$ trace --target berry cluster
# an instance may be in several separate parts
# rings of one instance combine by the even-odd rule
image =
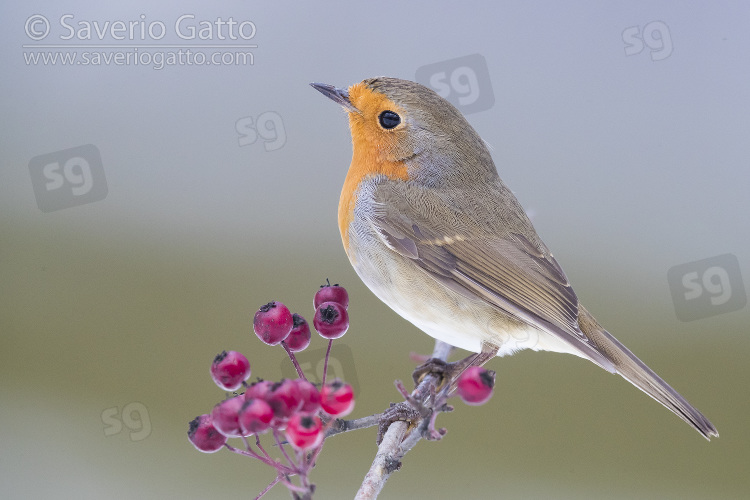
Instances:
[[[277,483],[283,483],[292,491],[313,491],[307,477],[321,449],[327,430],[335,419],[348,415],[354,408],[354,395],[351,386],[338,379],[326,383],[328,360],[332,341],[344,335],[348,328],[348,294],[343,287],[329,284],[321,286],[314,299],[315,315],[313,324],[320,335],[329,340],[321,386],[317,387],[306,378],[294,354],[307,348],[311,341],[311,333],[308,323],[300,314],[294,314],[281,302],[273,301],[261,306],[254,316],[253,329],[258,338],[267,345],[283,345],[300,377],[276,382],[264,380],[248,385],[251,369],[248,359],[237,351],[224,351],[215,357],[210,369],[211,377],[220,388],[236,394],[216,405],[210,413],[199,416],[189,423],[188,439],[200,452],[213,453],[225,447],[233,452],[258,459],[276,470],[277,476],[261,496]],[[273,459],[259,442],[262,434],[271,434],[285,461]],[[229,438],[241,438],[245,449],[234,447],[226,443]],[[300,485],[292,484],[289,478],[294,475],[300,476]],[[285,448],[288,443],[296,451],[292,458]],[[255,435],[255,448],[247,439]],[[239,395],[236,391],[245,386],[245,392]]]

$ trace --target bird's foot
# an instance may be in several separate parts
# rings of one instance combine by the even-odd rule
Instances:
[[[445,376],[450,374],[453,370],[451,366],[456,363],[449,363],[440,359],[435,358],[431,358],[415,368],[412,374],[413,380],[416,386],[422,381],[427,374],[433,374],[442,382],[445,378]]]
[[[378,431],[377,440],[378,446],[391,423],[398,421],[406,421],[411,428],[418,424],[418,430],[423,438],[430,440],[439,440],[448,432],[443,428],[438,429],[434,426],[438,413],[452,411],[453,407],[447,404],[446,401],[454,389],[457,378],[470,366],[481,365],[496,355],[498,348],[493,345],[483,344],[482,351],[455,362],[448,362],[435,358],[431,358],[416,368],[412,374],[417,390],[410,394],[406,389],[401,381],[396,381],[396,386],[406,401],[399,403],[392,403],[388,409],[382,413],[378,420]],[[435,379],[426,384],[422,383],[427,375],[433,375]],[[417,357],[412,355],[413,360]]]
[[[472,354],[461,360],[454,362],[447,362],[440,359],[432,358],[415,368],[412,375],[415,385],[417,385],[429,374],[435,375],[439,381],[436,386],[436,392],[448,386],[451,393],[458,377],[467,369],[472,366],[481,366],[497,354],[498,348],[492,345],[486,344],[482,346],[482,351],[478,353]]]
[[[417,385],[423,380],[426,375],[431,374],[437,376],[440,381],[438,388],[444,386],[446,382],[451,382],[467,369],[471,366],[484,364],[489,358],[482,353],[472,354],[461,360],[453,362],[447,362],[439,359],[433,358],[415,368],[412,375],[415,385]]]
[[[390,425],[397,421],[406,421],[411,428],[415,422],[419,421],[422,417],[421,411],[414,407],[411,401],[405,401],[400,403],[391,403],[389,408],[383,412],[378,421],[378,432],[376,440],[377,445],[380,445],[384,435]]]

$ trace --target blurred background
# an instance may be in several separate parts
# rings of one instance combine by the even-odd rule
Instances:
[[[205,456],[186,441],[187,423],[224,397],[208,376],[209,364],[220,350],[240,350],[252,361],[253,377],[278,379],[291,368],[281,348],[263,347],[250,330],[252,313],[272,298],[311,318],[313,294],[326,277],[349,288],[351,327],[335,354],[336,372],[357,384],[356,417],[373,414],[399,398],[392,380],[408,380],[413,368],[408,352],[430,353],[434,342],[380,303],[360,282],[344,256],[336,223],[338,197],[352,153],[345,113],[307,85],[314,81],[346,86],[380,74],[421,81],[455,102],[491,147],[498,171],[531,215],[538,231],[565,269],[583,303],[616,336],[711,419],[722,435],[710,443],[625,381],[573,356],[527,352],[489,362],[498,375],[495,396],[484,407],[464,407],[437,420],[450,431],[441,442],[420,442],[387,485],[381,498],[503,497],[512,498],[738,498],[747,495],[750,446],[750,337],[746,290],[750,272],[749,171],[750,81],[748,71],[750,5],[632,1],[626,4],[527,2],[301,3],[293,6],[270,2],[131,2],[126,6],[69,0],[0,5],[0,159],[0,482],[4,498],[253,498],[274,476],[265,466],[227,452]],[[320,498],[352,498],[376,452],[374,428],[328,440],[312,477]],[[302,361],[314,371],[325,343],[316,337]],[[285,489],[277,486],[267,498],[289,498]]]

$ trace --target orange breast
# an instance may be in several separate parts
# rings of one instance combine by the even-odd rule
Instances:
[[[349,229],[354,217],[354,211],[359,193],[359,187],[363,180],[379,175],[384,175],[392,179],[408,180],[407,166],[402,161],[388,161],[383,159],[376,149],[365,147],[367,144],[358,144],[354,138],[352,161],[347,174],[341,194],[338,210],[338,222],[344,248],[349,256]]]
[[[349,252],[349,230],[353,220],[361,182],[374,176],[384,175],[392,179],[408,180],[407,168],[403,161],[391,160],[399,135],[384,130],[377,125],[377,117],[382,110],[388,109],[398,113],[403,113],[402,109],[384,95],[373,91],[362,82],[349,87],[349,99],[359,112],[349,112],[349,122],[352,136],[353,156],[341,194],[338,212],[338,221],[344,247],[351,260],[354,256]]]

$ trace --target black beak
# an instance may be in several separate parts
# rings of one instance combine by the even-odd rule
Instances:
[[[337,88],[331,85],[319,83],[310,83],[310,85],[324,95],[343,107],[350,112],[355,112],[359,113],[359,110],[350,102],[349,98],[348,91],[344,89]]]

